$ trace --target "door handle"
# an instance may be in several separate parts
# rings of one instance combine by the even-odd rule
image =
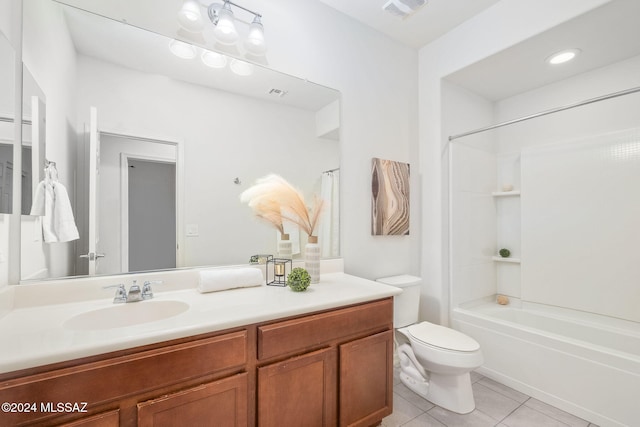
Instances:
[[[99,258],[105,257],[105,254],[97,253],[93,252],[89,252],[89,253],[81,255],[79,255],[79,258],[85,258],[89,260],[89,261],[93,261]]]

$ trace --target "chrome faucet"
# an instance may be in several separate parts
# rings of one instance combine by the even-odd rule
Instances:
[[[132,285],[131,285],[128,293],[127,296],[126,302],[135,302],[142,301],[143,299],[142,293],[141,289],[139,285],[137,285],[137,280],[134,280]]]
[[[127,292],[124,284],[105,286],[104,289],[111,288],[116,288],[116,292],[112,303],[125,303],[136,302],[151,299],[153,298],[153,292],[151,286],[153,284],[161,284],[163,281],[145,281],[142,290],[137,283],[137,280],[134,280],[128,292]]]
[[[160,280],[156,280],[154,281],[145,281],[142,290],[142,298],[146,300],[146,299],[150,299],[154,297],[153,291],[151,285],[160,284],[164,282]]]

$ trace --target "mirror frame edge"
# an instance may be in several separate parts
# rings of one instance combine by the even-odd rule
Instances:
[[[23,36],[22,26],[23,16],[23,0],[11,1],[11,20],[15,26],[11,35],[15,52],[14,69],[14,126],[13,159],[14,164],[13,175],[13,182],[12,211],[9,215],[9,239],[8,274],[7,281],[8,285],[15,285],[20,283],[21,269],[21,202],[22,196],[21,192],[22,158],[22,122],[23,108],[22,104],[23,70],[22,52]]]

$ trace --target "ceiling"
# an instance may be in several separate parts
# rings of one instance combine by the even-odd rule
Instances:
[[[447,80],[466,88],[490,100],[499,100],[640,54],[640,25],[636,22],[640,12],[640,0],[613,0],[604,5],[514,46],[447,76]],[[375,29],[404,44],[418,48],[425,45],[492,6],[501,0],[430,0],[414,14],[402,19],[382,10],[383,5],[389,0],[318,0],[323,3]],[[157,13],[152,15],[141,13],[149,8],[148,3],[159,0],[136,0],[137,7],[133,8],[124,0],[116,1],[94,0],[60,0],[65,2],[87,7],[91,4],[91,9],[109,16],[127,16],[129,22],[144,22],[154,29],[175,25],[175,14]],[[567,48],[580,48],[582,52],[575,61],[551,68],[544,60],[553,53]],[[168,5],[163,10],[177,10],[183,0],[164,0]],[[82,34],[90,29],[83,29]]]
[[[602,6],[448,76],[447,80],[466,88],[490,100],[496,101],[568,78],[575,75],[611,64],[640,54],[640,25],[637,20],[640,15],[640,0],[614,0]],[[402,20],[381,9],[388,0],[320,0],[320,1],[408,46],[419,48],[429,43],[467,20],[489,8],[500,0],[431,0],[414,14]],[[545,59],[554,53],[569,48],[579,48],[582,52],[573,62],[554,67],[547,64]]]
[[[415,48],[419,48],[436,39],[450,30],[495,4],[501,0],[430,0],[413,14],[401,19],[382,9],[388,0],[319,0],[323,3],[375,29],[404,44]]]
[[[614,0],[606,4],[514,46],[465,68],[448,76],[447,80],[466,88],[490,100],[496,101],[528,91],[598,68],[629,58],[640,55],[640,26],[637,21],[640,14],[640,0]],[[547,64],[546,58],[555,53],[570,48],[577,48],[582,51],[572,62],[554,66]]]

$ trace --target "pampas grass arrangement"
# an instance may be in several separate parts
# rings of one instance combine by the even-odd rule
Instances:
[[[316,196],[312,205],[309,209],[305,203],[303,194],[280,176],[275,174],[271,174],[257,180],[255,184],[240,195],[240,200],[252,208],[256,216],[271,224],[284,234],[284,221],[288,221],[298,225],[307,235],[312,236],[318,222],[324,201]]]

